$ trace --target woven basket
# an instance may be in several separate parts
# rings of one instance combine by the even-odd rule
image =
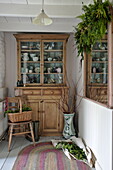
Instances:
[[[19,100],[20,106],[19,104],[20,108],[19,107],[20,111],[21,112],[15,113],[8,113],[8,119],[12,122],[17,122],[26,121],[30,121],[32,118],[32,111],[26,111],[22,112],[22,103],[21,99]]]

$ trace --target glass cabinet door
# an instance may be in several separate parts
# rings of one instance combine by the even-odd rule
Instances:
[[[93,46],[92,51],[91,57],[90,78],[89,83],[96,84],[107,84],[108,74],[108,60],[107,45],[107,41],[105,40],[101,41],[103,42],[98,42]]]
[[[20,44],[20,65],[21,81],[22,81],[24,85],[29,84],[35,84],[40,83],[40,71],[41,73],[40,68],[41,70],[40,65],[40,42],[36,41],[21,41]]]
[[[43,41],[43,59],[44,63],[43,72],[43,83],[46,84],[63,84],[64,80],[64,66],[63,62],[64,64],[63,50],[64,46],[63,48],[63,41]]]
[[[19,73],[21,81],[22,81],[24,86],[29,85],[35,85],[39,84],[50,85],[57,85],[55,84],[63,85],[64,83],[64,55],[65,55],[64,51],[64,47],[65,41],[61,40],[51,40],[31,41],[26,41],[22,40],[24,41],[20,41],[20,47],[19,62],[20,60],[19,69]]]

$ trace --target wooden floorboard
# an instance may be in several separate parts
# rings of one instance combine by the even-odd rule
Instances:
[[[10,153],[8,151],[8,142],[6,139],[4,142],[3,140],[0,144],[0,170],[2,169]],[[15,140],[13,140],[12,143],[13,146],[15,141]]]
[[[25,146],[25,142],[27,146],[29,143],[25,138],[20,137],[16,137],[15,140],[14,144],[12,145],[11,150],[9,153],[8,157],[6,159],[4,166],[3,165],[2,170],[9,170],[10,169],[11,170],[16,159],[18,154],[22,148],[23,147]],[[14,142],[14,137],[13,140]]]

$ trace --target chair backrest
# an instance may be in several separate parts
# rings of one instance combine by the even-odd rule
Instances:
[[[27,102],[24,96],[22,97],[7,97],[7,110],[11,110],[14,111],[18,109],[19,109],[20,103],[20,99],[22,101],[22,105],[25,104],[27,104]]]

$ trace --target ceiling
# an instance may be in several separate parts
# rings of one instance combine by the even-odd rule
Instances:
[[[44,3],[44,9],[46,14],[53,19],[53,24],[52,24],[48,26],[43,26],[33,25],[32,23],[32,19],[40,13],[42,5],[42,0],[0,0],[0,31],[4,31],[8,32],[12,31],[13,32],[46,32],[72,32],[73,28],[77,23],[77,21],[76,16],[80,15],[82,12],[82,1],[85,5],[86,4],[92,3],[93,0],[45,0]]]

